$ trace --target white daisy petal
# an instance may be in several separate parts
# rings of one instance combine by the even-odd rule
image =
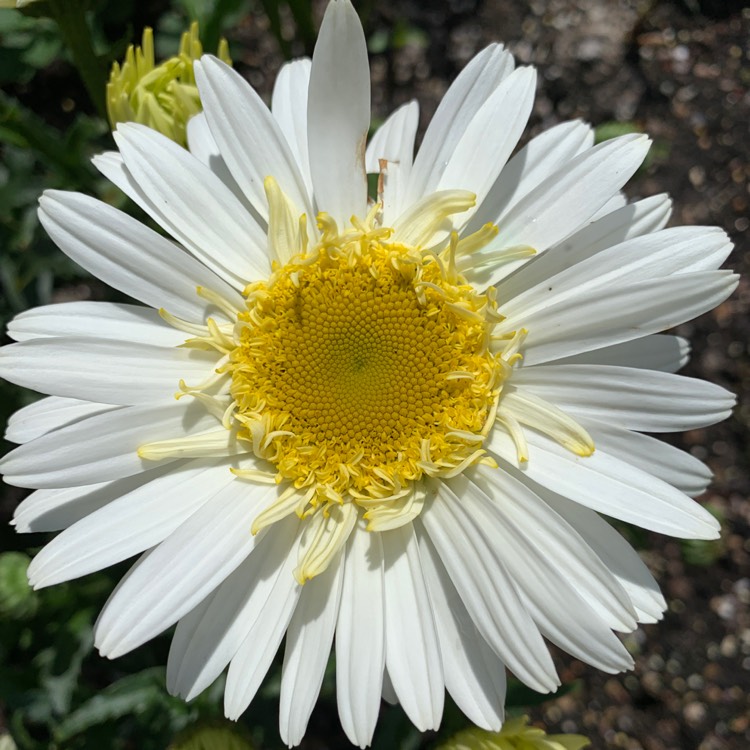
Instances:
[[[504,705],[506,690],[505,666],[487,644],[477,630],[447,573],[431,541],[425,533],[420,533],[419,539],[422,567],[429,590],[431,606],[435,614],[435,624],[439,639],[446,686],[454,701],[473,723],[482,728],[492,731],[499,731],[505,716]]]
[[[399,705],[398,697],[393,686],[392,681],[386,668],[383,676],[382,699],[390,705]]]
[[[674,274],[691,273],[718,269],[731,252],[732,245],[726,233],[717,227],[697,227],[674,227],[631,239],[600,252],[594,258],[578,264],[577,268],[584,281],[600,274],[599,279],[602,284],[624,281],[630,282]],[[608,265],[609,273],[603,274]]]
[[[382,534],[384,558],[386,657],[386,666],[400,703],[411,720],[421,732],[439,727],[444,701],[444,689],[442,664],[429,596],[422,571],[417,541],[412,524],[407,524]],[[412,638],[403,638],[404,631],[411,634]]]
[[[8,381],[57,396],[79,399],[90,398],[102,403],[121,405],[149,403],[173,398],[181,379],[200,383],[215,371],[217,356],[212,353],[174,347],[170,348],[105,339],[76,337],[59,337],[52,339],[34,339],[0,348],[0,375]],[[55,364],[54,370],[48,367],[51,357]]]
[[[403,202],[413,162],[414,144],[419,116],[419,109],[416,100],[397,108],[375,133],[367,147],[366,154],[366,169],[368,173],[377,174],[381,172],[381,160],[386,162],[384,183],[381,198],[383,202],[383,222],[389,224],[396,220],[406,207]]]
[[[125,164],[122,154],[118,151],[108,151],[93,157],[92,162],[99,172],[115,185],[129,198],[161,226],[170,224],[168,220],[163,216],[158,202],[154,203],[139,184]],[[226,281],[222,280],[236,295],[237,292]]]
[[[499,222],[509,208],[544,180],[550,177],[553,172],[575,156],[593,145],[594,136],[591,127],[580,121],[571,121],[559,124],[535,137],[514,156],[505,166],[468,224],[466,231],[470,232],[479,230],[483,224]]]
[[[17,315],[8,325],[8,334],[17,341],[25,341],[36,338],[79,336],[149,344],[157,346],[178,346],[186,340],[184,334],[167,325],[155,310],[135,305],[103,302],[75,301],[34,308]]]
[[[500,44],[491,44],[474,57],[454,81],[442,99],[428,127],[414,162],[405,199],[406,204],[415,202],[435,190],[447,163],[468,125],[482,106],[500,84],[514,69],[513,57]]]
[[[40,588],[76,578],[112,565],[144,551],[161,542],[206,501],[234,479],[228,466],[207,466],[200,462],[191,462],[175,470],[163,473],[151,481],[116,499],[69,527],[48,544],[32,561],[29,567],[29,581],[34,588]]]
[[[275,492],[275,488],[251,490],[245,482],[236,480],[220,489],[172,533],[164,542],[140,559],[118,585],[99,616],[95,628],[95,644],[102,655],[113,658],[128,652],[166,629],[186,614],[229,575],[250,553],[257,542],[250,532],[252,521],[262,507],[267,504]]]
[[[196,405],[178,402],[166,405],[155,405],[121,408],[84,419],[18,447],[0,460],[0,467],[5,474],[5,481],[16,486],[40,488],[62,488],[118,479],[152,468],[153,464],[140,458],[137,451],[142,444],[175,436],[202,433],[216,424],[215,418]]]
[[[190,119],[187,126],[187,137],[189,152],[211,170],[232,192],[261,228],[265,222],[250,203],[227,167],[209,127],[205,114],[201,112]],[[94,159],[95,165],[106,175],[111,179],[115,174],[118,178],[111,180],[129,195],[133,192],[133,186],[127,183],[127,172],[119,154],[105,154]],[[136,201],[145,199],[142,193],[136,193],[135,197],[131,196]],[[114,159],[118,157],[119,163]]]
[[[495,497],[493,501],[465,476],[453,481],[453,489],[459,491],[462,507],[492,544],[496,545],[510,574],[517,583],[523,602],[540,630],[547,638],[575,656],[604,671],[615,673],[632,666],[632,660],[603,617],[618,622],[620,630],[630,631],[635,628],[634,613],[628,612],[630,602],[622,588],[600,563],[596,557],[564,522],[551,511],[521,482],[514,481],[509,474],[495,470],[495,474],[480,475]],[[518,523],[519,513],[525,507],[534,520]],[[586,563],[595,569],[586,576]],[[577,586],[593,587],[579,593]],[[596,610],[588,605],[588,601],[596,602]]]
[[[553,692],[559,683],[548,651],[512,580],[501,561],[484,541],[476,527],[466,515],[460,511],[460,500],[444,482],[438,489],[439,494],[419,518],[434,545],[479,632],[517,677],[539,692]]]
[[[267,221],[268,211],[263,185],[266,176],[273,176],[286,194],[300,211],[313,215],[312,207],[302,175],[284,135],[273,116],[259,96],[237,72],[214,57],[207,55],[194,65],[195,75],[205,113],[211,132],[232,175],[260,216]]]
[[[735,402],[735,396],[719,386],[698,379],[640,368],[588,365],[552,365],[521,368],[514,380],[515,386],[554,403],[575,417],[588,417],[640,432],[668,432],[683,431],[708,426],[724,419],[730,414]]]
[[[505,215],[499,225],[500,231],[497,240],[488,247],[489,251],[517,245],[527,245],[542,253],[587,222],[606,201],[626,183],[643,161],[650,145],[649,139],[641,135],[628,135],[605,142],[581,154],[565,164],[560,169],[518,201]],[[492,285],[497,283],[524,262],[516,261],[504,265],[491,280]]]
[[[651,335],[614,345],[599,348],[554,360],[553,364],[607,365],[651,369],[666,372],[676,372],[688,363],[690,351],[689,341],[681,337],[669,335]]]
[[[52,396],[44,398],[18,410],[9,419],[4,437],[8,441],[19,444],[28,442],[50,432],[88,417],[111,410],[113,406],[74,399],[64,398]]]
[[[194,256],[231,285],[241,289],[250,281],[267,276],[271,268],[265,252],[265,238],[261,230],[232,192],[208,167],[172,141],[149,128],[132,123],[119,125],[114,135],[126,167],[148,199],[158,209],[152,215],[172,236],[183,244]]]
[[[171,695],[184,697],[192,691],[197,682],[197,676],[203,672],[211,658],[216,641],[213,636],[211,614],[216,612],[214,602],[221,592],[233,591],[235,600],[240,600],[246,595],[248,586],[245,579],[237,580],[239,571],[244,571],[254,560],[257,564],[264,557],[259,555],[250,555],[214,590],[178,621],[173,635],[167,660],[166,675],[166,688]],[[236,651],[239,644],[235,644],[233,650],[223,659],[218,660],[221,664],[215,674],[220,674]],[[207,649],[192,648],[193,641],[196,637],[201,638],[206,635],[210,637],[203,641],[209,645]],[[224,617],[222,612],[220,627],[225,628],[230,620],[230,616]],[[257,540],[255,551],[270,537],[264,535],[262,539]],[[207,625],[201,626],[205,618],[209,618]],[[204,671],[210,674],[213,670],[209,668]]]
[[[737,286],[738,276],[727,271],[715,271],[675,275],[666,279],[658,279],[612,288],[595,286],[591,289],[581,288],[579,296],[557,302],[552,291],[547,305],[523,317],[523,325],[529,332],[525,342],[524,362],[528,365],[535,365],[611,345],[628,341],[673,327],[710,309],[726,299]],[[498,326],[498,333],[515,330],[517,318],[509,318]]]
[[[627,592],[637,613],[639,622],[654,622],[660,620],[666,608],[666,603],[654,578],[633,548],[603,519],[594,512],[536,485],[535,490],[546,503],[575,528],[577,532],[598,556]]]
[[[712,477],[710,469],[700,461],[689,454],[655,438],[632,431],[614,424],[587,417],[577,417],[580,424],[586,428],[597,446],[606,452],[618,456],[628,462],[670,484],[691,497],[699,496],[707,489]]]
[[[436,190],[456,188],[470,190],[476,194],[478,204],[483,201],[515,147],[524,130],[532,108],[536,82],[536,73],[533,68],[521,67],[514,71],[498,85],[467,126],[456,146],[437,184]],[[501,131],[495,138],[488,140],[485,134],[499,122],[503,123]]]
[[[296,746],[302,741],[309,719],[321,688],[333,639],[338,614],[343,577],[343,565],[338,560],[319,576],[305,584],[297,606],[287,631],[280,695],[280,734],[283,742],[290,746]]]
[[[626,206],[628,202],[627,197],[621,190],[611,198],[597,211],[591,216],[591,221],[595,222],[620,209]]]
[[[312,195],[312,182],[308,150],[308,135],[307,120],[308,94],[311,66],[310,58],[302,58],[286,63],[279,71],[273,90],[271,111],[285,137],[302,175],[308,194]]]
[[[608,248],[549,277],[507,302],[504,308],[509,316],[521,309],[524,315],[532,314],[539,306],[546,306],[553,295],[555,302],[577,297],[582,289],[611,288],[678,274],[695,273],[715,270],[724,261],[732,247],[726,234],[716,228],[690,227],[676,227],[634,238]]]
[[[262,531],[257,536],[254,551],[204,601],[179,621],[171,645],[168,662],[167,685],[170,692],[192,700],[214,681],[235,655],[271,598],[281,577],[292,544],[298,532],[298,524],[292,520],[274,527],[270,533]]]
[[[236,720],[253,699],[278,649],[291,618],[302,589],[291,574],[296,563],[297,553],[297,544],[293,544],[275,585],[263,607],[230,664],[227,676],[224,705],[225,714],[229,719]]]
[[[385,643],[383,553],[380,534],[367,534],[361,525],[351,534],[345,554],[341,601],[336,629],[336,678],[338,711],[343,730],[354,745],[363,748],[371,743],[379,711],[385,661]]]
[[[328,213],[343,227],[348,226],[351,215],[362,216],[366,213],[367,185],[364,160],[366,139],[370,121],[370,80],[365,36],[355,10],[348,0],[331,0],[326,10],[320,30],[318,43],[313,54],[308,103],[308,143],[311,173],[317,205]]]
[[[180,465],[167,464],[118,480],[60,489],[38,489],[25,498],[15,510],[12,523],[19,533],[59,531],[68,527],[124,495],[134,491],[165,473],[171,472]]]
[[[407,177],[413,163],[414,145],[419,118],[419,104],[414,100],[397,108],[375,132],[367,145],[365,161],[367,174],[379,174],[381,160],[399,163],[402,169],[401,175]]]
[[[652,232],[657,232],[665,226],[671,213],[671,200],[663,194],[644,199],[619,209],[577,231],[544,253],[534,258],[498,284],[499,299],[511,300],[526,290],[543,283],[547,279],[609,247]]]
[[[506,434],[495,428],[489,439],[489,449],[506,463],[521,468],[524,475],[535,482],[598,512],[661,533],[680,538],[712,539],[717,537],[719,526],[714,517],[691,499],[668,484],[600,449],[585,458],[574,455],[549,439],[530,431],[526,433],[529,446],[529,460],[519,467],[514,443]]]
[[[217,169],[213,167],[221,163],[226,170],[217,145],[212,135],[204,113],[202,112],[190,118],[186,129],[189,152],[218,175]],[[226,182],[222,175],[222,181]]]
[[[155,308],[165,308],[173,314],[189,320],[200,321],[204,320],[207,304],[196,295],[196,288],[203,287],[213,290],[239,310],[243,306],[241,297],[209,270],[166,239],[131,217],[95,199],[76,193],[46,191],[40,200],[39,218],[45,229],[64,253],[91,273],[117,289]]]
[[[480,466],[470,474],[451,482],[461,487],[466,482],[466,495],[471,497],[476,506],[478,515],[486,515],[503,529],[497,534],[486,531],[502,547],[508,550],[510,567],[517,567],[533,559],[535,564],[546,571],[543,577],[548,581],[562,578],[556,585],[562,590],[570,588],[595,612],[596,617],[610,628],[624,632],[631,632],[637,626],[629,599],[610,572],[565,521],[546,507],[537,494],[524,484],[523,477],[511,468],[497,469]],[[530,548],[524,554],[512,553],[511,548],[519,543]],[[501,534],[513,536],[513,540],[508,547],[500,542]],[[586,629],[579,626],[573,630]]]

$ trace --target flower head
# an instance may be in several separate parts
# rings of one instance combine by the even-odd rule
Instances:
[[[591,129],[581,122],[564,123],[533,139],[512,158],[532,106],[536,76],[496,44],[480,52],[450,87],[414,157],[417,103],[397,109],[364,148],[371,115],[365,36],[349,0],[333,0],[328,6],[313,59],[289,63],[278,75],[270,111],[238,73],[211,56],[194,64],[203,112],[187,124],[188,151],[143,125],[121,124],[114,135],[120,151],[96,158],[98,168],[129,195],[172,239],[85,195],[50,191],[41,199],[40,220],[63,251],[94,274],[147,306],[82,302],[36,309],[14,319],[9,332],[18,341],[0,353],[0,372],[8,379],[51,395],[14,416],[7,437],[22,444],[2,461],[8,483],[37,488],[14,515],[18,531],[63,530],[31,563],[29,576],[35,587],[57,584],[144,552],[113,594],[96,625],[96,645],[109,658],[125,654],[177,622],[166,673],[169,690],[192,699],[228,667],[224,712],[234,719],[248,707],[286,634],[279,730],[289,746],[300,742],[321,685],[334,633],[339,717],[351,742],[366,747],[374,731],[382,695],[398,702],[420,730],[439,726],[446,688],[474,724],[496,732],[504,722],[505,666],[532,688],[547,693],[560,684],[543,638],[607,672],[627,669],[633,662],[616,634],[659,619],[666,605],[651,574],[600,513],[677,537],[712,538],[719,526],[691,497],[705,489],[711,475],[699,461],[645,434],[706,426],[727,416],[734,398],[720,387],[674,374],[687,360],[686,342],[660,332],[711,308],[732,293],[737,277],[718,268],[732,248],[724,232],[708,228],[664,229],[671,206],[664,195],[629,204],[619,192],[647,154],[648,139],[632,134],[595,146]],[[367,172],[380,176],[377,200],[367,199]]]
[[[155,64],[153,32],[149,26],[144,29],[141,46],[129,45],[123,65],[113,62],[106,93],[107,113],[113,129],[118,123],[131,122],[142,123],[160,132],[181,145],[186,144],[186,128],[188,120],[202,110],[200,98],[193,72],[193,64],[203,53],[197,22],[193,22],[189,31],[182,33],[178,54],[158,64]],[[221,39],[217,56],[228,64],[232,64],[226,40]]]
[[[454,736],[447,742],[441,745],[438,750],[581,750],[591,744],[584,735],[569,734],[548,735],[544,730],[529,725],[527,715],[507,720],[499,732],[491,732],[475,728],[463,731]]]

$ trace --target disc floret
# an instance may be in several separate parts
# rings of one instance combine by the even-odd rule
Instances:
[[[490,462],[481,446],[494,418],[494,410],[510,364],[491,350],[491,331],[499,317],[492,293],[478,294],[455,269],[456,238],[442,253],[428,252],[392,240],[393,230],[361,221],[342,233],[328,216],[319,216],[321,239],[315,247],[276,267],[268,280],[249,285],[245,292],[247,309],[240,314],[235,337],[238,343],[230,357],[235,420],[240,424],[239,437],[252,443],[255,453],[276,465],[278,481],[290,481],[305,500],[301,516],[331,504],[354,503],[364,508],[371,524],[394,503],[415,494],[414,484],[424,476],[452,476],[478,461]]]

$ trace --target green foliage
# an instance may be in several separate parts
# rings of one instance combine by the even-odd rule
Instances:
[[[550,700],[561,697],[576,690],[579,686],[578,682],[574,681],[561,685],[554,694],[546,694],[538,693],[527,686],[515,678],[509,678],[506,696],[506,707],[510,715],[517,715],[521,709],[538,706]]]
[[[102,690],[68,713],[62,721],[55,727],[54,736],[59,743],[64,743],[84,734],[93,728],[134,715],[139,715],[150,723],[161,723],[164,716],[173,716],[176,724],[178,716],[189,713],[184,703],[179,699],[170,696],[164,691],[165,671],[164,667],[155,667],[121,678]],[[154,715],[148,718],[144,715],[149,713]],[[168,730],[174,729],[169,725]]]
[[[96,192],[99,181],[90,162],[91,156],[102,147],[97,141],[108,131],[99,119],[79,115],[64,134],[48,124],[17,101],[4,94],[0,94],[0,145],[2,156],[0,168],[0,241],[3,251],[0,261],[0,283],[3,293],[0,303],[0,321],[5,322],[9,316],[33,305],[49,303],[54,285],[61,281],[72,281],[83,276],[82,272],[57,250],[40,227],[36,214],[37,199],[45,189],[69,189]]]
[[[165,663],[164,640],[148,645],[139,656],[117,665],[104,661],[93,651],[93,625],[97,614],[114,585],[116,577],[108,573],[97,574],[71,584],[64,584],[36,593],[29,590],[24,573],[29,557],[16,552],[0,556],[0,604],[3,608],[0,623],[0,703],[4,706],[11,732],[20,750],[105,748],[115,750],[137,747],[141,750],[163,750],[177,733],[199,719],[206,721],[220,714],[220,684],[189,705],[165,692],[165,667],[143,666]]]
[[[599,125],[594,129],[595,141],[596,144],[624,135],[642,132],[635,122],[627,121],[623,122],[619,121],[609,121]]]
[[[633,133],[639,133],[643,132],[642,128],[636,123],[631,121],[609,121],[600,124],[594,128],[595,145],[611,139]],[[652,143],[651,148],[643,162],[639,168],[639,172],[647,171],[652,165],[666,161],[669,155],[670,147],[668,142],[661,140],[657,140]]]
[[[27,83],[38,70],[45,67],[61,54],[63,47],[54,22],[49,19],[35,19],[18,12],[0,11],[0,85],[4,86],[9,83]]]
[[[30,559],[27,554],[20,552],[5,552],[0,555],[0,616],[24,621],[34,615],[38,608],[38,596],[29,586],[27,580],[27,571]]]
[[[186,19],[190,21],[197,20],[200,26],[201,41],[205,50],[212,52],[218,48],[220,38],[248,12],[250,4],[249,0],[177,0],[174,4],[176,12],[166,14],[163,19],[162,30],[178,39],[187,26]]]
[[[371,54],[381,54],[391,50],[397,50],[409,46],[424,48],[429,44],[429,38],[425,30],[399,19],[391,30],[379,29],[368,38],[368,49]]]
[[[79,600],[69,595],[68,587],[64,586],[39,594],[28,594],[34,597],[35,604],[20,616],[4,617],[0,621],[0,665],[0,698],[9,716],[12,733],[21,749],[48,746],[38,743],[39,732],[48,733],[69,710],[77,697],[83,661],[91,649],[94,609],[91,605],[91,597],[100,598],[101,592],[91,582],[81,590]]]
[[[79,114],[64,133],[47,123],[17,100],[0,91],[0,248],[0,327],[4,330],[6,322],[14,315],[30,307],[51,302],[56,288],[65,285],[74,285],[86,279],[87,275],[56,248],[41,227],[37,217],[37,199],[46,189],[72,189],[96,194],[104,184],[90,164],[91,156],[104,148],[106,127],[99,119]],[[14,410],[29,400],[28,394],[0,380],[0,424],[4,424]]]
[[[311,0],[264,0],[259,0],[268,19],[271,30],[276,38],[282,52],[288,60],[291,56],[291,46],[290,41],[284,33],[282,21],[282,5],[286,6],[286,10],[294,20],[298,40],[302,42],[306,53],[311,55],[316,35],[315,25],[313,20]]]
[[[725,552],[724,544],[721,538],[712,540],[680,540],[680,549],[684,561],[690,565],[701,567],[707,567],[714,564]],[[705,507],[723,526],[725,519],[723,513],[716,507],[712,505],[706,505]]]

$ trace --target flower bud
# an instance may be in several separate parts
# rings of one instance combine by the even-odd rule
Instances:
[[[113,128],[120,122],[134,121],[148,126],[162,133],[181,145],[186,145],[186,126],[189,119],[203,110],[194,77],[193,64],[203,53],[197,22],[193,22],[188,32],[183,33],[178,54],[160,63],[155,65],[153,31],[148,27],[144,29],[141,47],[131,45],[122,64],[115,62],[111,71],[106,93],[108,117]],[[221,39],[217,56],[231,65],[226,39]]]
[[[579,750],[591,744],[585,736],[574,734],[565,734],[549,735],[543,730],[528,724],[528,715],[515,718],[507,720],[499,732],[492,732],[476,728],[463,731],[457,734],[440,746],[438,750]]]

